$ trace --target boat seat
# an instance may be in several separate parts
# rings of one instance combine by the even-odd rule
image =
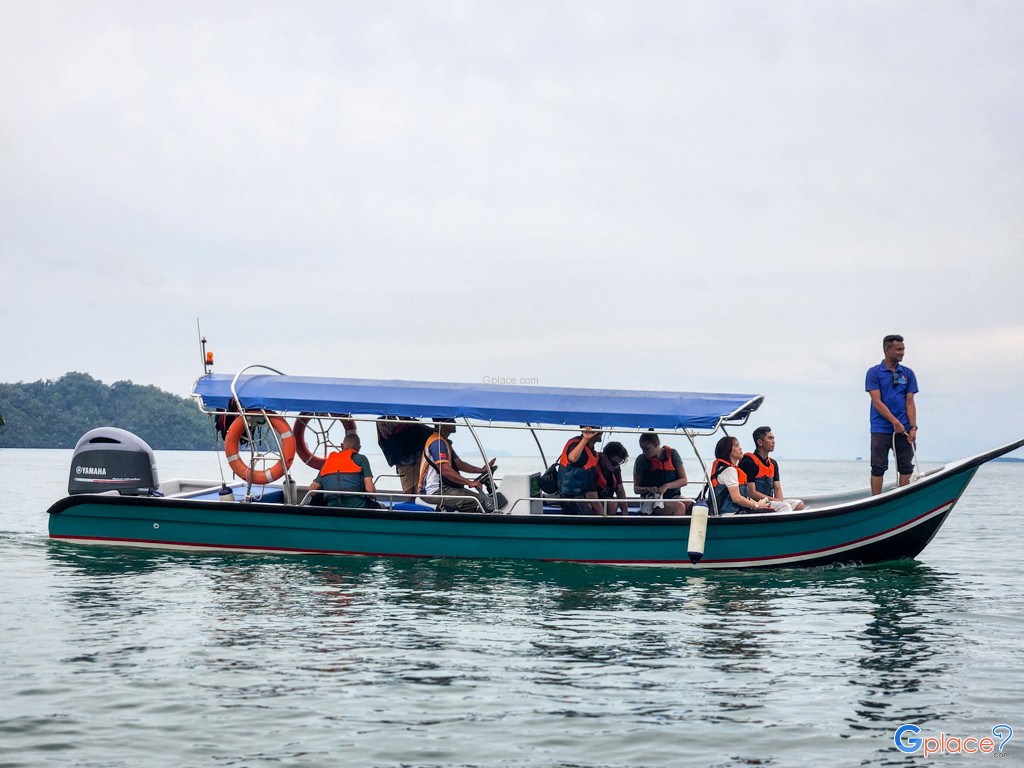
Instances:
[[[254,486],[252,490],[253,494],[253,501],[265,503],[282,503],[284,497],[283,488],[276,486]],[[220,486],[215,486],[196,494],[190,494],[183,497],[196,500],[211,501],[217,501],[219,497]],[[231,488],[235,501],[243,501],[245,496],[245,485],[232,485]]]
[[[415,502],[405,501],[403,502],[396,502],[393,506],[394,511],[436,511],[436,507]]]

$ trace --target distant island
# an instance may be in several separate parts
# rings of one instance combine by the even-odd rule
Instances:
[[[85,373],[70,372],[56,380],[43,380],[30,383],[0,383],[0,448],[73,448],[84,433],[96,427],[111,426],[128,430],[142,438],[154,449],[209,450],[215,447],[214,432],[210,417],[200,413],[193,401],[151,386],[138,385],[126,380],[107,385]]]

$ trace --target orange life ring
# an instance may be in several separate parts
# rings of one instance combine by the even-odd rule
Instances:
[[[305,464],[318,471],[323,467],[326,460],[326,455],[319,455],[310,450],[305,439],[305,433],[309,421],[322,415],[317,413],[301,412],[295,422],[294,431],[296,442],[296,451],[298,456]],[[342,417],[341,421],[347,433],[356,431],[356,424],[354,420]],[[325,414],[329,416],[336,417],[341,414]]]
[[[296,440],[292,430],[285,419],[279,416],[267,415],[266,419],[279,436],[282,453],[282,458],[268,469],[252,472],[251,482],[256,485],[265,485],[283,476],[287,467],[290,467],[296,452]],[[228,463],[235,475],[246,482],[250,482],[250,467],[239,455],[239,442],[245,430],[245,419],[237,418],[230,426],[225,437],[224,445]]]

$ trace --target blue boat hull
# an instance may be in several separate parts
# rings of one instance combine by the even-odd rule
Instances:
[[[78,495],[59,500],[49,511],[49,530],[52,539],[97,544],[210,550],[406,557],[511,558],[630,565],[693,567],[687,555],[690,518],[538,515],[497,515],[314,508],[255,502],[229,503],[170,498],[138,498],[109,495]],[[940,528],[980,465],[1021,443],[950,466],[903,489],[808,512],[710,517],[701,568],[747,568],[813,566],[840,563],[872,563],[916,557]]]

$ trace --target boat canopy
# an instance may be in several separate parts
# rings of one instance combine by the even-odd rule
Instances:
[[[234,393],[243,409],[263,409],[275,411],[409,417],[426,419],[465,418],[478,421],[562,425],[588,425],[604,427],[669,430],[682,429],[714,431],[723,423],[743,422],[763,401],[762,395],[617,390],[506,385],[333,378],[278,375],[232,375],[210,373],[197,379],[192,393],[205,411],[226,410]]]

